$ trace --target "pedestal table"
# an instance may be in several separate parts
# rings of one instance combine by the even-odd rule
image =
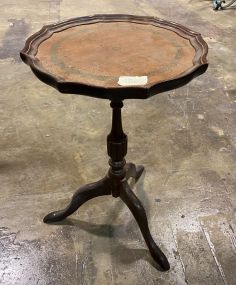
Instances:
[[[122,128],[121,109],[125,99],[146,99],[159,93],[183,86],[195,77],[205,72],[208,66],[206,58],[207,52],[207,45],[199,34],[173,22],[163,20],[153,17],[126,15],[95,15],[76,18],[44,27],[28,39],[21,53],[22,60],[29,65],[36,76],[42,81],[63,93],[68,93],[106,99],[111,101],[112,115],[112,124],[111,131],[107,137],[107,152],[110,157],[109,163],[110,167],[106,176],[97,182],[80,187],[73,196],[68,206],[64,209],[53,212],[45,216],[44,222],[49,223],[63,220],[74,212],[84,203],[90,199],[104,195],[110,195],[121,198],[135,217],[151,255],[163,270],[168,270],[170,266],[166,257],[156,244],[151,236],[145,211],[141,203],[129,186],[128,179],[132,176],[136,182],[144,170],[144,166],[136,166],[132,163],[126,163],[125,158],[127,151],[127,137]],[[140,151],[139,155],[146,155]]]

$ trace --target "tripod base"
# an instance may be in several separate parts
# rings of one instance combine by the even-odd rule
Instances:
[[[122,179],[116,179],[108,172],[107,176],[100,180],[94,183],[88,184],[79,188],[74,194],[70,203],[65,209],[53,212],[48,214],[44,219],[45,223],[57,222],[62,220],[73,213],[83,204],[87,201],[98,196],[109,195],[113,194],[114,183],[117,190],[119,188],[118,195],[122,200],[128,207],[132,213],[136,220],[142,233],[144,239],[149,249],[151,255],[156,262],[160,265],[163,270],[168,270],[170,267],[169,263],[166,257],[156,244],[153,239],[150,232],[148,225],[147,217],[143,206],[140,201],[133,192],[128,184],[128,180],[131,176],[135,181],[135,182],[139,179],[144,169],[144,166],[136,166],[132,163],[127,163],[124,167],[125,173],[125,177]]]

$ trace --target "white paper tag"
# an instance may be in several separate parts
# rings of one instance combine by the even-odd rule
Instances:
[[[121,86],[129,86],[146,85],[148,81],[148,77],[146,76],[120,76],[119,79],[118,84]]]

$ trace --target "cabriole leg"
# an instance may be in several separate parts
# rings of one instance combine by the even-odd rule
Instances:
[[[75,192],[70,203],[65,209],[56,211],[49,214],[45,216],[43,222],[48,223],[60,221],[64,219],[68,216],[75,212],[79,207],[87,201],[98,196],[109,195],[111,194],[111,190],[109,181],[110,180],[106,177],[97,182],[88,184],[81,187]]]
[[[163,270],[169,270],[170,266],[168,261],[166,257],[154,241],[152,237],[148,226],[148,222],[145,210],[141,203],[134,193],[133,193],[128,184],[126,180],[125,182],[124,180],[122,189],[120,192],[120,196],[123,201],[128,207],[132,213],[136,220],[142,233],[144,239],[154,260],[160,265]]]

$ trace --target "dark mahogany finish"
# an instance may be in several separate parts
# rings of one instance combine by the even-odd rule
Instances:
[[[131,189],[128,183],[128,180],[131,176],[136,181],[139,179],[144,169],[141,165],[136,167],[133,163],[126,163],[124,158],[127,152],[127,137],[122,128],[121,109],[124,103],[120,102],[111,102],[111,106],[113,110],[112,123],[112,128],[110,133],[107,137],[107,154],[111,157],[109,161],[110,167],[107,176],[97,182],[85,185],[78,189],[73,196],[71,202],[65,209],[53,212],[44,217],[44,222],[48,223],[60,221],[73,213],[83,204],[87,201],[93,198],[104,195],[111,195],[114,197],[120,197],[130,210],[134,216],[139,226],[146,243],[154,260],[160,265],[163,270],[168,270],[170,267],[166,257],[155,243],[150,233],[146,213],[141,203]]]
[[[145,99],[159,93],[174,89],[185,85],[195,77],[205,72],[208,66],[206,58],[208,49],[207,45],[199,33],[193,31],[183,26],[176,23],[163,20],[155,17],[113,14],[115,15],[98,15],[75,18],[66,21],[51,25],[44,26],[41,30],[30,37],[26,42],[25,46],[20,54],[23,61],[30,66],[35,75],[42,81],[63,93],[67,93],[83,95],[100,98],[113,100],[136,99]],[[167,80],[161,80],[145,86],[125,86],[105,87],[98,85],[94,85],[93,82],[86,83],[69,81],[61,78],[57,75],[47,71],[42,65],[37,57],[37,53],[41,44],[51,38],[54,34],[62,32],[69,29],[85,25],[89,26],[98,24],[99,23],[136,23],[141,25],[160,28],[178,35],[180,39],[186,39],[195,50],[195,54],[192,59],[193,64],[181,73]],[[169,45],[164,48],[167,49],[171,46]],[[158,50],[158,46],[155,48]],[[158,67],[158,62],[156,64]]]
[[[125,158],[127,151],[127,135],[123,132],[122,125],[121,111],[124,99],[145,99],[156,94],[185,85],[193,78],[205,72],[208,66],[206,58],[207,52],[207,46],[200,34],[192,31],[178,24],[158,19],[154,17],[146,17],[127,15],[97,15],[89,17],[82,17],[43,27],[39,32],[30,37],[21,53],[22,60],[29,65],[34,73],[39,79],[63,93],[72,93],[111,100],[111,107],[113,112],[111,133],[107,136],[107,152],[110,157],[109,163],[110,168],[106,176],[97,182],[80,187],[74,194],[70,203],[65,209],[53,212],[44,217],[44,223],[61,221],[73,213],[85,202],[93,198],[104,195],[111,195],[115,197],[120,197],[130,210],[135,218],[153,259],[160,265],[163,270],[168,270],[170,266],[168,260],[156,244],[151,236],[145,211],[141,203],[129,186],[128,180],[131,176],[136,182],[142,174],[144,166],[136,166],[132,163],[126,163]],[[91,68],[90,63],[81,61],[77,57],[75,61],[77,66],[72,67],[73,71],[79,79],[78,81],[69,81],[70,73],[66,64],[55,59],[55,51],[63,53],[63,47],[70,62],[73,52],[77,55],[77,46],[67,44],[66,40],[75,35],[77,41],[82,31],[86,36],[86,26],[89,27],[89,36],[94,32],[91,28],[97,24],[102,24],[94,30],[102,29],[101,37],[105,38],[106,46],[106,24],[119,34],[119,27],[126,30],[133,36],[133,30],[137,32],[137,37],[142,38],[142,32],[146,40],[160,39],[160,51],[163,52],[163,57],[168,60],[168,47],[175,56],[174,61],[167,67],[161,67],[162,55],[155,54],[159,61],[159,65],[149,60],[148,45],[144,45],[140,52],[139,60],[148,59],[149,64],[140,67],[149,72],[150,82],[141,86],[118,86],[117,81],[114,81],[117,66],[123,68],[118,59],[118,65],[113,69],[108,65],[108,74],[102,76],[94,75],[89,79],[90,74],[80,70],[80,65],[84,68],[89,66],[90,70],[96,71],[96,64]],[[120,51],[121,59],[124,55],[131,56],[133,47],[131,44],[131,52],[127,52],[126,41],[122,42],[120,48],[117,41],[116,46],[112,45],[110,51],[102,49],[98,50],[106,55],[115,53]],[[187,66],[189,62],[192,63],[179,73],[179,68]],[[140,66],[137,62],[133,69],[137,71]],[[155,74],[160,67],[161,78]],[[48,65],[45,69],[42,63],[45,59]],[[169,41],[165,41],[165,33],[169,36]],[[69,30],[78,27],[82,30]],[[150,28],[152,35],[147,37]],[[183,55],[188,55],[186,62]],[[113,33],[114,41],[118,40]],[[55,71],[50,73],[47,68]],[[96,47],[92,41],[91,47]],[[47,50],[51,57],[47,57]],[[95,78],[95,85],[91,78]],[[100,47],[105,43],[100,42]],[[127,65],[123,71],[127,71]],[[105,77],[104,81],[98,81]],[[91,80],[90,84],[85,82]],[[135,24],[135,27],[129,24]],[[153,67],[157,65],[157,69]]]

